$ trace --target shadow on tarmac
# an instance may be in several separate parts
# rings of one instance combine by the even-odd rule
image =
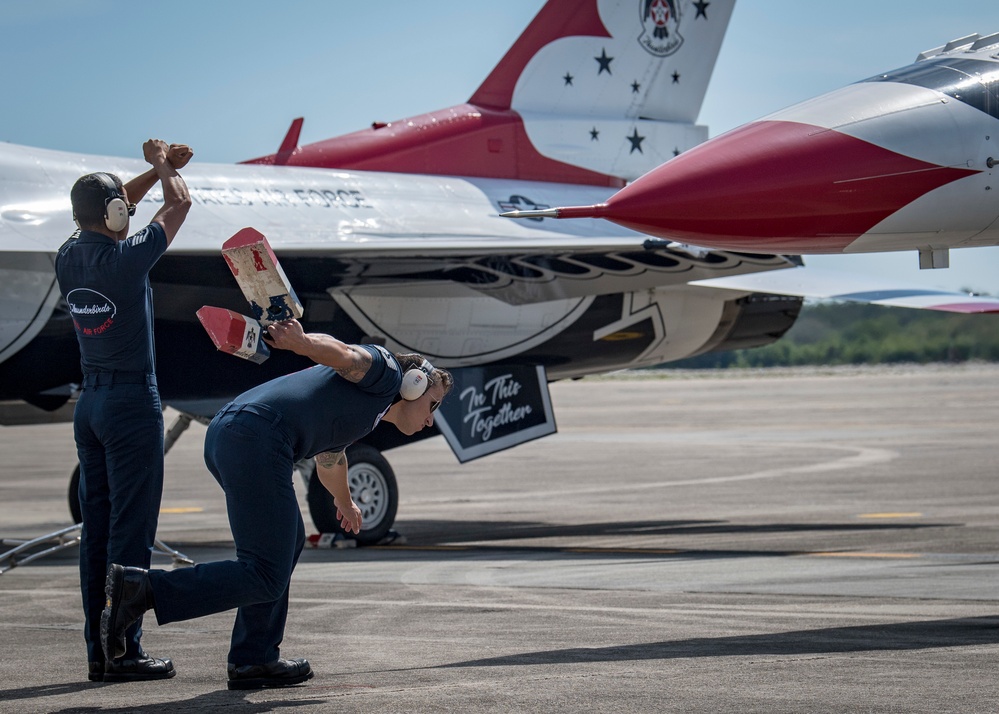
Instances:
[[[160,714],[166,709],[178,711],[203,711],[210,712],[222,710],[244,714],[263,714],[279,708],[327,704],[325,699],[297,699],[293,701],[246,701],[242,699],[248,694],[259,693],[260,690],[248,691],[237,691],[222,690],[205,693],[185,700],[171,701],[168,705],[161,702],[144,705],[131,704],[120,707],[100,707],[99,711],[103,714],[145,712]],[[73,682],[64,684],[53,684],[0,691],[0,701],[33,700],[85,691],[91,692],[100,687],[115,687],[115,684],[106,684]],[[57,710],[48,710],[53,714],[78,714],[82,712],[97,711],[94,707],[71,707]],[[292,688],[283,688],[283,692]]]
[[[454,551],[458,553],[490,553],[555,555],[571,558],[605,556],[708,559],[728,558],[790,557],[825,552],[830,549],[828,538],[838,535],[876,531],[902,533],[925,529],[955,527],[950,523],[786,523],[741,524],[724,521],[692,521],[629,521],[567,525],[517,522],[459,523],[444,521],[410,521],[399,526],[407,539],[404,545],[393,544],[363,548],[335,558],[392,560],[396,558],[408,561],[425,557],[437,559],[442,551]],[[719,535],[735,536],[740,543],[751,544],[753,536],[769,536],[776,534],[815,535],[816,539],[793,550],[771,548],[771,541],[761,540],[759,549],[689,548],[691,541],[678,542],[674,539],[684,536]],[[324,550],[307,550],[303,562],[322,561]],[[575,542],[571,545],[543,543],[547,539],[565,539]],[[663,537],[661,543],[650,542],[650,537]],[[588,545],[587,538],[599,539],[598,544]]]
[[[744,524],[715,520],[628,521],[578,524],[554,524],[537,522],[501,521],[474,523],[443,520],[414,520],[399,524],[406,541],[404,545],[371,546],[354,550],[305,549],[302,562],[321,562],[329,558],[342,559],[416,560],[422,557],[438,559],[441,551],[453,550],[462,553],[494,553],[554,555],[571,558],[606,556],[702,559],[733,558],[787,557],[811,554],[828,549],[817,545],[790,550],[769,548],[765,542],[757,549],[690,548],[665,540],[660,544],[649,543],[648,537],[659,536],[665,538],[687,536],[728,535],[748,538],[778,534],[829,536],[865,532],[903,532],[960,526],[954,523],[877,523],[873,522],[853,523],[776,523]],[[197,562],[235,558],[232,541],[187,541],[181,539],[170,539],[169,546],[183,552]],[[65,565],[66,559],[78,557],[78,550],[70,549],[34,562],[33,567]],[[516,543],[522,541],[553,539],[582,539],[587,538],[605,539],[598,545],[589,546],[584,539],[573,546],[538,543]],[[644,539],[640,545],[630,546],[627,539],[637,537]],[[154,568],[170,567],[161,560],[152,562]],[[620,546],[607,539],[621,538]]]
[[[832,628],[757,635],[691,639],[606,647],[575,648],[518,654],[448,664],[444,668],[595,663],[645,660],[758,655],[791,655],[830,654],[871,651],[914,650],[999,644],[999,616],[917,622]]]
[[[430,545],[501,540],[582,537],[633,536],[729,535],[750,535],[792,533],[840,533],[913,530],[932,528],[951,527],[958,524],[901,522],[891,523],[864,522],[860,523],[780,523],[742,524],[716,520],[630,521],[559,525],[559,524],[493,521],[481,524],[447,521],[414,521],[399,522],[398,528],[407,538],[410,545]]]

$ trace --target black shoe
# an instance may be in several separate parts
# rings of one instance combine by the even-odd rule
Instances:
[[[102,661],[96,662],[90,661],[92,662],[88,662],[88,680],[94,682],[104,682],[105,662]]]
[[[313,673],[307,660],[302,658],[293,660],[279,659],[264,665],[251,665],[237,666],[230,663],[228,667],[228,690],[257,689],[267,687],[281,687],[299,684],[313,677]]]
[[[105,589],[106,597],[106,604],[102,613],[100,630],[102,648],[108,661],[119,659],[125,654],[125,634],[128,627],[141,617],[144,612],[153,607],[153,594],[149,584],[147,571],[143,569],[112,564],[108,570]]]
[[[107,662],[102,681],[109,682],[136,681],[156,680],[172,678],[177,674],[170,659],[161,659],[152,657],[142,652],[137,659],[121,659]]]

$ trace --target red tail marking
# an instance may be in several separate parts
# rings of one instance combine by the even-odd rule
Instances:
[[[564,37],[578,36],[611,37],[599,16],[597,0],[585,0],[578,9],[568,10],[565,3],[547,3],[469,100],[473,105],[509,110],[515,85],[528,63],[540,49],[554,41]]]

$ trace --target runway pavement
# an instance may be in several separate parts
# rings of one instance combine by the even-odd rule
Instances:
[[[74,549],[0,574],[0,712],[271,712],[567,711],[585,712],[999,712],[999,366],[922,367],[637,377],[632,375],[551,385],[559,434],[460,466],[440,438],[385,453],[399,477],[401,498],[396,528],[408,538],[405,546],[306,551],[294,576],[284,656],[309,658],[317,676],[304,687],[239,693],[225,690],[225,659],[233,613],[159,627],[148,617],[143,645],[154,655],[174,658],[178,677],[157,683],[87,683]],[[26,538],[69,525],[65,486],[75,461],[70,424],[0,428],[0,537]],[[233,555],[222,495],[200,460],[204,428],[195,424],[169,454],[159,537],[200,562]]]

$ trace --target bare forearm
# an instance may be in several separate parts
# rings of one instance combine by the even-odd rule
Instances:
[[[351,498],[347,478],[347,469],[346,462],[341,463],[343,464],[329,468],[318,468],[317,473],[324,487],[331,493],[338,508],[351,502]]]
[[[352,347],[329,335],[321,333],[304,333],[301,340],[292,349],[299,354],[307,357],[318,364],[325,365],[340,370],[351,366],[353,356]]]
[[[142,174],[133,178],[123,185],[130,203],[138,204],[145,196],[152,187],[159,181],[159,177],[155,169],[150,169]]]
[[[154,170],[157,174],[163,188],[164,200],[165,203],[177,203],[190,202],[190,197],[188,189],[185,182],[175,168],[171,165],[169,161],[164,161],[154,166]]]
[[[177,167],[184,167],[192,154],[187,146],[179,145],[169,146],[161,140],[151,139],[143,144],[144,157],[152,166],[156,177],[161,184],[164,202],[152,219],[163,227],[169,245],[184,221],[191,205],[191,200],[186,184],[177,171]]]
[[[363,517],[360,510],[354,502],[350,493],[348,481],[348,467],[345,451],[320,453],[316,455],[317,475],[324,487],[332,494],[337,513],[337,519],[345,532],[359,533],[362,526]]]
[[[298,321],[293,319],[271,324],[267,329],[267,343],[271,346],[292,351],[306,357],[319,364],[331,367],[348,380],[357,383],[363,378],[372,362],[371,354],[366,350],[355,345],[348,345],[329,335],[321,333],[306,333]]]

